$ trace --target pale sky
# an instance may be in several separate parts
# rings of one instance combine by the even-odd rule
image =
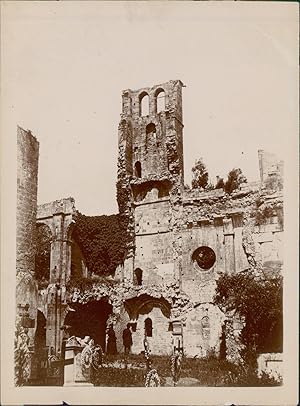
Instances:
[[[32,131],[40,143],[38,202],[43,203],[72,195],[80,212],[91,215],[116,213],[117,131],[121,109],[121,93],[123,89],[150,86],[173,79],[180,79],[186,86],[183,93],[185,183],[190,183],[192,167],[196,158],[202,157],[214,183],[216,175],[225,176],[232,167],[240,167],[250,182],[259,178],[257,149],[265,149],[285,160],[289,155],[289,147],[298,135],[296,130],[298,113],[296,84],[298,75],[297,40],[297,13],[292,3],[204,2],[67,2],[3,2],[2,7],[2,66],[3,94],[7,110],[5,120],[16,130],[17,124]]]

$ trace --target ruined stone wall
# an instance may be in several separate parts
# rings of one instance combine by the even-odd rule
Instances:
[[[163,283],[164,275],[166,273],[166,278],[170,279],[174,278],[173,271],[173,256],[172,241],[173,237],[170,231],[170,206],[169,199],[146,204],[142,204],[136,207],[135,212],[135,255],[134,264],[135,268],[140,268],[143,272],[143,284],[156,284]],[[166,268],[169,264],[169,271],[167,272]]]
[[[17,134],[17,219],[17,251],[16,255],[17,265],[17,272],[34,272],[35,244],[35,236],[37,205],[37,192],[38,170],[39,144],[37,140],[30,132],[18,127]]]
[[[213,220],[208,220],[200,219],[194,224],[188,223],[186,228],[181,232],[182,240],[182,286],[184,290],[188,292],[194,302],[211,301],[211,291],[213,287],[212,283],[220,272],[227,273],[232,273],[242,271],[248,268],[249,266],[242,244],[242,234],[243,228],[241,215],[238,214],[229,218],[217,217]],[[202,269],[193,258],[193,254],[197,249],[203,247],[207,247],[213,251],[215,255],[215,261],[213,265],[207,269]],[[201,291],[195,287],[202,287]]]
[[[36,321],[37,313],[37,284],[34,278],[36,243],[36,224],[37,202],[38,165],[39,151],[39,144],[37,140],[30,132],[18,127],[17,132],[17,214],[16,234],[17,236],[16,245],[16,269],[17,273],[16,282],[16,305],[22,305],[29,304],[29,317]],[[30,344],[33,345],[34,328],[29,329]]]
[[[220,338],[222,331],[222,325],[224,321],[224,314],[215,306],[208,302],[196,307],[188,313],[186,321],[183,330],[183,345],[187,354],[192,357],[205,357],[211,355],[218,355],[220,348]]]
[[[122,333],[128,322],[136,323],[133,335],[133,353],[140,353],[144,348],[145,319],[151,318],[153,327],[152,334],[148,339],[153,354],[168,354],[172,349],[173,326],[182,328],[185,355],[203,357],[213,353],[217,355],[220,349],[220,338],[226,317],[213,303],[217,279],[220,273],[236,273],[248,269],[260,272],[268,272],[281,267],[283,258],[282,247],[283,218],[282,209],[282,194],[266,190],[263,181],[242,185],[230,195],[219,189],[210,191],[186,190],[183,186],[183,151],[182,84],[179,80],[133,91],[129,89],[123,92],[121,120],[119,126],[119,146],[117,196],[120,214],[127,216],[130,239],[126,259],[118,268],[112,285],[99,282],[84,291],[65,291],[71,268],[70,230],[75,207],[71,198],[41,206],[38,212],[39,222],[48,224],[53,234],[51,254],[51,269],[54,273],[46,292],[41,295],[41,302],[47,315],[47,342],[58,350],[61,342],[60,328],[64,318],[67,302],[77,301],[84,303],[106,297],[112,305],[113,310],[110,320],[114,323],[118,350],[123,352]],[[234,350],[241,325],[232,321],[232,339],[228,340],[230,356],[235,357]],[[264,154],[260,154],[262,179],[268,174],[275,164],[266,164]],[[165,107],[158,112],[158,97],[164,92]],[[142,110],[142,101],[149,96],[148,111],[144,114]],[[159,304],[165,301],[168,312],[163,311]],[[81,255],[78,250],[78,268],[80,268]],[[140,281],[135,271],[142,271]],[[202,262],[207,258],[208,264]]]
[[[163,234],[159,234],[139,236],[136,237],[136,253],[134,266],[141,269],[143,272],[143,284],[161,284],[166,278],[170,279],[174,279],[173,252],[172,245],[169,243],[173,240],[168,232]]]
[[[278,191],[274,193],[264,189],[258,189],[255,184],[254,189],[244,188],[230,196],[221,191],[201,192],[197,195],[194,190],[184,196],[182,216],[178,222],[182,228],[180,234],[182,248],[178,251],[181,258],[182,268],[181,285],[184,292],[188,295],[194,306],[194,310],[189,313],[186,320],[184,330],[184,342],[187,347],[187,353],[192,356],[196,355],[201,356],[208,353],[209,349],[217,353],[220,342],[221,329],[225,316],[214,314],[216,308],[211,305],[215,292],[216,283],[219,273],[235,273],[249,269],[262,276],[271,277],[282,270],[283,258],[283,231],[282,192]],[[215,262],[207,269],[203,269],[192,255],[202,246],[211,248],[215,254]],[[195,312],[199,305],[209,308],[207,315],[211,321],[210,328],[210,340],[204,340],[201,331],[201,320],[202,314]],[[234,336],[227,340],[228,354],[231,360],[237,360],[238,354],[233,350],[237,347],[240,330],[243,326],[239,323],[239,328],[233,329]]]
[[[119,179],[126,175],[131,175],[141,178],[151,177],[153,175],[168,176],[170,172],[183,180],[182,127],[181,85],[183,84],[179,81],[169,81],[169,82],[155,86],[151,88],[144,88],[133,91],[129,89],[123,92],[122,99],[123,104],[122,117],[119,127]],[[157,112],[157,97],[164,91],[165,99],[165,110]],[[144,97],[149,98],[149,111],[145,115],[141,110],[141,104]]]
[[[252,218],[250,222],[253,241],[254,253],[258,263],[266,276],[270,276],[275,272],[283,271],[282,270],[284,255],[284,239],[283,234],[284,230],[283,215],[283,197],[281,192],[268,195],[262,197],[259,202],[259,208],[257,209],[255,217]]]
[[[258,151],[259,164],[260,176],[261,182],[265,182],[269,176],[275,173],[278,173],[280,177],[283,177],[283,161],[279,161],[277,156],[274,154],[267,151],[261,150]]]
[[[150,318],[152,322],[152,336],[147,337],[151,352],[154,355],[164,354],[167,355],[171,353],[172,349],[172,332],[169,328],[169,319],[164,315],[159,307],[154,307],[149,313],[145,314],[140,314],[137,321],[136,331],[132,335],[133,340],[132,353],[140,353],[144,350],[143,339],[144,341],[145,323],[146,318]]]
[[[47,225],[51,231],[52,236],[51,240],[49,282],[48,286],[39,291],[38,302],[38,308],[44,315],[47,319],[46,332],[46,345],[53,348],[56,354],[61,350],[61,342],[63,334],[61,328],[63,324],[65,315],[65,309],[67,308],[66,299],[67,290],[66,285],[69,281],[71,277],[72,259],[73,258],[73,273],[76,274],[76,268],[85,278],[87,271],[81,251],[77,245],[72,243],[72,231],[73,217],[76,211],[74,198],[70,197],[39,205],[37,209],[37,223]],[[72,244],[73,246],[73,257],[72,255]]]

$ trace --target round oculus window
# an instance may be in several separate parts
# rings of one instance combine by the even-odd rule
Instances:
[[[206,246],[202,246],[195,250],[193,254],[192,255],[192,260],[197,263],[197,264],[201,269],[206,270],[210,269],[214,264],[216,260],[216,256],[214,251],[210,248]]]

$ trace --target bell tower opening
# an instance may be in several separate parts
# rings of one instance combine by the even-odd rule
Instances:
[[[158,89],[156,92],[156,102],[155,107],[156,113],[161,113],[159,112],[165,111],[166,107],[165,98],[165,93],[163,89]]]
[[[139,98],[139,102],[140,116],[148,116],[149,114],[149,96],[146,92],[142,92]]]

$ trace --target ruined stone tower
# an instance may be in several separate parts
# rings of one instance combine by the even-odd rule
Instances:
[[[165,83],[148,88],[143,88],[135,91],[125,90],[122,95],[122,108],[121,121],[119,127],[119,135],[120,169],[119,176],[130,176],[139,179],[138,185],[155,179],[161,183],[163,178],[183,182],[183,151],[182,132],[183,128],[182,117],[182,82],[178,80]],[[141,188],[136,187],[137,194]]]
[[[118,184],[126,197],[120,206],[120,211],[125,210],[131,217],[131,224],[134,241],[133,263],[125,274],[125,278],[139,285],[158,283],[169,274],[174,272],[172,243],[173,217],[173,209],[181,195],[183,187],[183,134],[182,111],[182,82],[178,80],[154,86],[150,88],[143,88],[135,91],[125,90],[122,95],[122,111],[119,129],[119,145]]]
[[[36,226],[37,204],[38,163],[39,153],[39,144],[37,140],[30,132],[18,127],[17,132],[17,161],[18,165],[17,170],[17,221],[16,264],[17,279],[16,290],[16,305],[19,306],[29,305],[29,314],[32,319],[36,319],[37,309],[37,294],[38,296],[37,284],[34,278],[36,245]],[[31,340],[30,344],[32,344],[34,333],[34,329],[29,329],[29,336]],[[19,312],[17,310],[17,317]]]

